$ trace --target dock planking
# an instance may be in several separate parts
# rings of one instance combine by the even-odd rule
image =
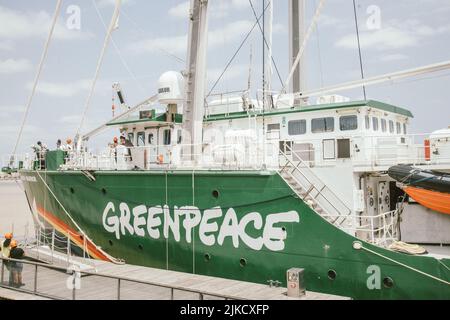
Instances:
[[[120,278],[120,299],[127,300],[165,300],[176,299],[191,300],[206,299],[259,300],[340,300],[349,298],[307,291],[306,295],[297,298],[287,297],[286,293],[287,289],[278,287],[270,287],[266,285],[228,279],[200,275],[126,264],[115,264],[102,261],[79,258],[74,258],[77,262],[92,266],[93,271],[85,272],[81,271],[81,278],[74,291],[72,284],[73,277],[64,270],[54,270],[49,268],[52,266],[38,266],[37,292],[46,297],[62,299],[73,299],[73,294],[77,300],[114,300],[119,298],[119,283],[118,278]],[[30,292],[34,291],[34,273],[35,265],[25,265],[23,275],[25,286],[21,288]],[[25,292],[21,295],[17,295],[17,299],[29,299]],[[67,268],[67,264],[58,266]]]

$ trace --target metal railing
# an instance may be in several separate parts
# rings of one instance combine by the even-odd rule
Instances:
[[[331,223],[341,225],[349,218],[353,218],[351,209],[321,180],[301,158],[287,143],[284,143],[284,152],[280,149],[280,154],[284,163],[280,163],[280,172],[282,176],[286,174],[302,189],[297,191],[304,201],[313,200],[322,210],[326,211],[323,213],[334,218],[330,221]],[[288,181],[287,181],[290,185],[292,184]]]
[[[138,280],[128,277],[122,277],[95,272],[83,271],[79,271],[72,267],[65,268],[26,260],[19,260],[0,257],[1,261],[0,287],[47,298],[59,300],[98,300],[103,298],[108,300],[141,299],[147,294],[147,298],[152,298],[156,300],[175,300],[176,294],[184,293],[183,299],[187,299],[186,294],[190,294],[192,298],[187,298],[191,300],[195,297],[199,300],[210,298],[230,300],[234,300],[234,297],[201,290],[189,289],[180,286],[163,284],[150,281]],[[13,280],[5,281],[8,272],[11,273],[18,264],[23,264],[22,278],[25,282],[24,286],[15,285]],[[141,296],[136,296],[136,294],[141,294]]]

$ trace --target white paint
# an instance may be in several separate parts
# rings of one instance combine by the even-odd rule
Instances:
[[[258,251],[265,247],[272,251],[284,251],[287,235],[285,223],[299,223],[299,214],[295,211],[269,214],[264,218],[259,212],[253,212],[243,215],[239,218],[233,208],[229,208],[225,214],[220,226],[217,220],[222,217],[224,211],[219,207],[204,210],[203,214],[197,207],[191,206],[173,207],[172,214],[168,205],[147,208],[144,204],[131,208],[125,203],[120,203],[118,213],[113,202],[109,202],[103,211],[102,222],[104,229],[109,233],[113,233],[118,240],[123,236],[135,236],[143,237],[148,236],[153,239],[161,239],[161,228],[164,238],[168,240],[171,235],[176,242],[181,242],[180,218],[183,226],[186,243],[191,244],[194,238],[194,230],[198,227],[198,237],[201,243],[207,246],[212,246],[216,244],[222,246],[228,238],[236,249],[243,243],[249,248]],[[252,234],[257,236],[250,236],[247,232],[249,228],[253,229]]]

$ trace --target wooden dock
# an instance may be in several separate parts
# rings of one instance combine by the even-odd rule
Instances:
[[[7,283],[8,273],[5,268],[4,280],[0,292],[0,298],[11,299],[40,299],[41,297],[53,299],[98,300],[203,300],[308,300],[345,300],[349,298],[307,291],[305,296],[298,298],[287,297],[285,288],[220,278],[152,268],[127,264],[119,265],[102,261],[77,258],[79,262],[93,267],[88,271],[81,271],[78,278],[66,272],[67,266],[51,266],[43,264],[24,264],[23,277],[24,286],[18,292],[5,287]],[[37,278],[35,278],[37,268]],[[56,270],[51,268],[60,268]]]

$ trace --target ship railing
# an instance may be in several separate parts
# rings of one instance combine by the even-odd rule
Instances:
[[[363,240],[376,245],[386,247],[393,242],[399,240],[399,225],[398,212],[397,209],[376,215],[354,215],[355,219],[350,220],[355,224],[342,225],[342,229],[349,233],[354,233],[355,236]],[[328,219],[335,219],[339,216],[326,214],[325,213],[324,217]]]
[[[80,270],[74,265],[64,267],[26,260],[9,259],[0,256],[1,261],[0,274],[0,287],[24,293],[56,300],[130,300],[141,299],[174,300],[178,299],[201,300],[213,299],[218,300],[234,300],[234,298],[225,294],[212,293],[198,289],[189,289],[175,285],[166,285],[155,282],[136,279],[92,271]],[[23,286],[18,286],[13,283],[11,272],[18,263],[23,265],[22,276]]]
[[[385,168],[391,166],[399,164],[438,166],[444,167],[450,165],[450,138],[444,138],[440,139],[435,137],[430,140],[430,134],[412,134],[359,135],[337,135],[321,135],[318,139],[310,136],[295,141],[293,140],[288,141],[291,145],[292,149],[300,155],[305,163],[308,163],[310,167],[314,166],[318,167],[322,166],[327,167],[347,163],[355,167]],[[331,151],[324,148],[324,140],[333,141]],[[347,139],[348,143],[347,150],[343,147],[339,147],[339,142]],[[430,144],[424,144],[429,139]]]
[[[320,212],[321,216],[327,214],[334,218],[328,221],[338,226],[348,223],[348,219],[352,220],[352,210],[342,201],[340,197],[331,190],[312,170],[307,163],[304,162],[298,154],[294,151],[290,145],[285,142],[283,145],[283,150],[279,151],[281,156],[280,171],[281,175],[288,174],[295,184],[300,186],[302,190],[295,190],[303,200],[307,202],[312,199],[314,206],[314,202],[318,204],[322,212]],[[313,208],[317,211],[319,208]]]
[[[98,154],[84,152],[80,153],[73,152],[68,154],[65,165],[60,168],[64,170],[152,170],[192,169],[243,170],[259,170],[265,168],[278,168],[278,145],[274,143],[261,144],[242,142],[244,143],[210,144],[206,143],[198,146],[178,144],[174,146],[160,145],[162,146],[143,146],[124,148],[120,148],[116,150],[106,150]],[[191,152],[197,149],[197,153]]]

